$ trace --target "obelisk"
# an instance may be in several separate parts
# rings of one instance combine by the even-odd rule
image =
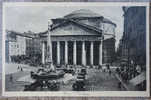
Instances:
[[[48,22],[48,33],[47,37],[48,35],[47,39],[48,53],[48,61],[50,69],[53,71],[55,70],[55,67],[53,66],[52,53],[52,49],[51,36],[52,25],[52,21],[50,19]]]

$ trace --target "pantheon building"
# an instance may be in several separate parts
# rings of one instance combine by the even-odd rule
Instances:
[[[52,61],[54,65],[62,65],[66,64],[71,65],[81,65],[88,66],[93,65],[95,66],[113,62],[115,55],[115,32],[116,24],[114,23],[110,20],[92,11],[85,9],[79,9],[81,10],[74,11],[67,15],[61,18],[51,19],[52,21],[52,25],[50,30],[43,32],[42,32],[38,35],[41,37],[42,43],[42,63],[46,63],[47,61],[47,56],[49,52],[48,43],[48,32],[50,32],[50,36],[52,53]]]

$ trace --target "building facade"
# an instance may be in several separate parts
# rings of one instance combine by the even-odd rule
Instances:
[[[21,59],[21,58],[20,57],[22,56],[23,58],[22,59],[26,59],[25,58],[29,59],[31,57],[31,59],[29,60],[33,59],[32,57],[37,56],[38,56],[39,59],[41,57],[41,42],[40,40],[36,38],[35,34],[34,34],[30,32],[26,32],[22,33],[13,31],[8,31],[7,29],[6,33],[7,31],[5,43],[6,62],[12,61],[12,59],[17,59],[15,58],[19,59],[18,58]],[[40,54],[40,57],[39,56]]]
[[[41,47],[41,42],[39,38],[36,38],[37,34],[30,31],[29,30],[26,34],[26,35],[34,37],[32,38],[26,38],[26,56],[33,57],[31,56],[37,55],[41,55],[41,51],[42,47],[41,49],[42,45]]]
[[[12,61],[13,57],[15,56],[19,56],[26,55],[26,37],[20,36],[15,34],[14,31],[8,31],[7,29],[6,34],[6,38],[5,42],[6,46],[5,44],[6,50],[5,49],[6,55],[6,60],[7,62]]]
[[[133,61],[135,64],[144,65],[146,64],[146,12],[145,7],[123,7],[124,15],[123,14],[124,18],[124,31],[123,36],[121,40],[122,57],[128,59],[129,62]]]
[[[52,24],[50,32],[50,35],[52,47],[52,59],[54,64],[58,65],[62,64],[77,65],[85,65],[83,66],[92,65],[101,65],[105,63],[110,63],[112,62],[114,58],[115,48],[115,32],[116,24],[100,15],[89,10],[81,9],[76,11],[75,11],[61,18],[52,19],[53,24]],[[49,51],[47,46],[48,42],[47,41],[48,31],[41,33],[38,35],[41,37],[42,43],[42,62],[45,63],[47,59],[48,51]]]

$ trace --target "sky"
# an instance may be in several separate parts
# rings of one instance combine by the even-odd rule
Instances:
[[[5,28],[9,30],[13,30],[19,32],[26,32],[30,30],[30,31],[35,32],[43,32],[47,30],[48,28],[48,19],[59,18],[60,18],[72,12],[73,11],[81,9],[88,9],[105,17],[109,19],[117,25],[116,30],[116,48],[118,44],[120,39],[121,39],[123,32],[123,11],[121,6],[84,6],[74,6],[76,7],[68,6],[10,6],[5,8]]]

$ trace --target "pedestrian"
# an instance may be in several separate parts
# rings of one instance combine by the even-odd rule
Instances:
[[[116,68],[116,72],[119,76],[120,71],[119,67]]]
[[[110,65],[108,64],[107,64],[107,71],[108,73],[110,69]]]
[[[21,68],[19,67],[19,65],[17,69]]]
[[[121,82],[118,82],[118,88],[121,89]]]
[[[109,74],[111,77],[111,70],[109,70]]]
[[[100,65],[99,64],[98,69],[101,69],[102,71],[102,66]]]
[[[125,75],[125,82],[128,82],[128,71]]]
[[[21,71],[23,71],[23,68],[21,66]]]
[[[13,82],[13,75],[11,73],[10,78],[10,82]]]
[[[103,71],[104,72],[107,70],[104,68]]]

